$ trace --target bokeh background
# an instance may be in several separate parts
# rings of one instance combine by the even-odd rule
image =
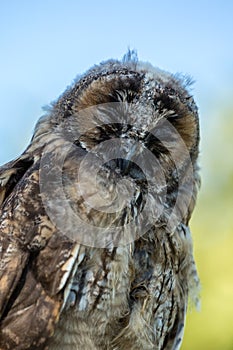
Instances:
[[[75,76],[97,63],[108,58],[121,58],[129,47],[137,49],[139,58],[174,73],[181,72],[190,74],[196,81],[192,92],[199,106],[201,123],[201,144],[200,161],[202,180],[202,185],[196,209],[191,223],[197,263],[202,285],[201,298],[201,311],[190,310],[187,319],[186,330],[182,350],[206,349],[227,350],[233,349],[233,166],[233,1],[200,0],[192,1],[123,0],[113,1],[44,0],[38,1],[22,0],[0,1],[0,164],[5,163],[20,154],[29,142],[36,120],[43,114],[42,107],[57,98],[73,80]]]

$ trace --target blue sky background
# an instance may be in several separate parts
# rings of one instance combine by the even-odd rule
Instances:
[[[46,0],[42,1],[12,0],[0,2],[0,109],[0,164],[13,159],[21,153],[29,142],[36,121],[43,114],[42,107],[58,97],[77,75],[100,61],[110,58],[121,58],[128,48],[136,48],[140,59],[150,62],[154,65],[169,71],[189,73],[196,81],[193,92],[200,109],[203,140],[204,145],[208,132],[214,125],[213,121],[220,117],[218,110],[232,101],[233,83],[233,1],[207,1],[203,0],[189,1],[159,1],[155,0],[133,1],[110,1]]]

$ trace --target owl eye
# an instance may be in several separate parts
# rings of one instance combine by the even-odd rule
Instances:
[[[162,142],[159,137],[159,135],[157,132],[158,137],[156,137],[151,131],[149,134],[148,132],[145,138],[145,145],[158,159],[161,155],[162,154],[168,154],[168,150]],[[164,132],[160,128],[159,132],[162,133]]]

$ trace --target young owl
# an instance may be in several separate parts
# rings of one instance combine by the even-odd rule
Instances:
[[[193,256],[192,241],[188,225],[195,204],[199,180],[197,162],[199,138],[199,128],[197,108],[189,91],[189,79],[165,72],[137,60],[135,52],[127,52],[122,61],[110,60],[94,67],[75,81],[47,111],[37,124],[30,144],[21,156],[0,168],[0,349],[24,350],[29,349],[68,350],[126,350],[179,349],[182,341],[188,298],[197,300],[198,279]]]

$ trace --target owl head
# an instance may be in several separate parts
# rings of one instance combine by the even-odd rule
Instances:
[[[30,146],[27,152],[35,154],[39,151],[41,156],[40,182],[42,197],[47,211],[54,222],[70,237],[81,240],[83,244],[102,246],[113,244],[127,243],[150,231],[152,226],[163,226],[172,233],[182,223],[187,224],[194,206],[199,179],[197,172],[197,162],[199,138],[199,128],[197,107],[190,93],[190,79],[168,73],[138,60],[134,51],[129,51],[121,61],[109,60],[94,67],[76,79],[75,83],[48,109],[46,115],[39,120]],[[80,226],[82,234],[80,238]]]

